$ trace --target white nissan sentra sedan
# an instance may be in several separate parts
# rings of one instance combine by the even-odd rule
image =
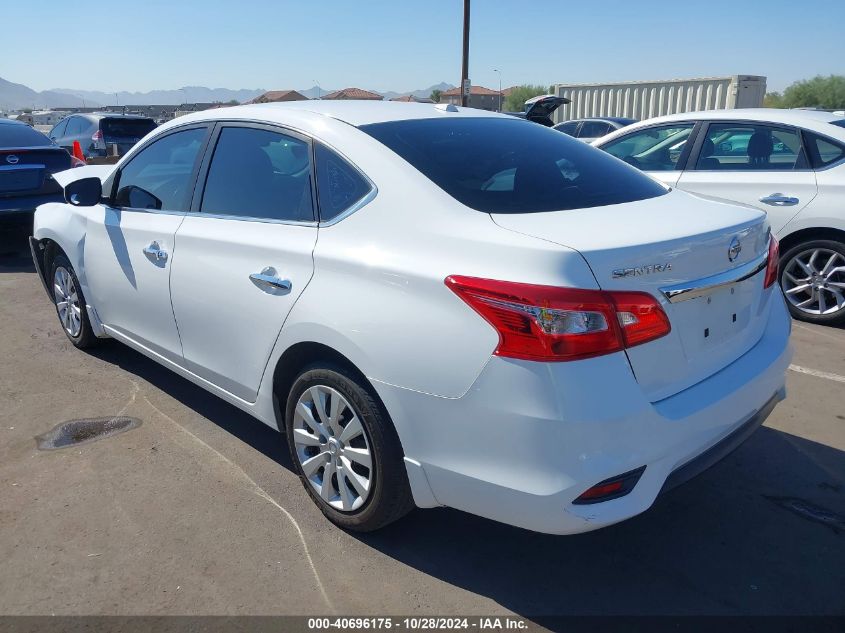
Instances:
[[[285,433],[295,468],[310,496],[332,522],[353,530],[375,530],[417,507],[448,506],[529,529],[560,534],[593,530],[645,512],[662,492],[713,464],[747,438],[783,398],[791,321],[776,280],[778,248],[762,211],[669,189],[615,157],[548,128],[504,115],[444,105],[305,101],[243,106],[191,114],[157,128],[111,168],[83,167],[64,173],[65,202],[38,208],[31,245],[34,259],[69,341],[83,349],[111,336]]]

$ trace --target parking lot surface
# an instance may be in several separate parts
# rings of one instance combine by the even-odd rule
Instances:
[[[77,351],[66,339],[26,255],[13,253],[0,256],[0,561],[0,614],[516,614],[520,615],[655,614],[845,614],[845,330],[796,324],[792,334],[796,352],[788,380],[788,398],[746,444],[705,474],[659,499],[651,510],[627,522],[597,532],[565,537],[539,535],[446,509],[418,511],[376,534],[347,534],[328,523],[307,496],[293,471],[282,436],[125,346],[112,342],[92,353]],[[117,415],[141,419],[139,428],[90,443],[54,451],[38,451],[34,438],[66,420]]]

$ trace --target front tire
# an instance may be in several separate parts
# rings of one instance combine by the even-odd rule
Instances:
[[[290,453],[297,472],[308,493],[328,519],[342,528],[362,532],[373,531],[399,519],[413,508],[413,504],[400,442],[388,415],[365,380],[340,365],[324,363],[309,366],[296,378],[287,398],[285,427]]]
[[[79,281],[71,264],[64,254],[58,254],[52,261],[50,276],[52,284],[53,298],[60,324],[65,334],[74,346],[81,349],[91,348],[99,342],[92,329],[88,318],[85,299]]]
[[[801,243],[789,249],[780,259],[780,281],[790,312],[794,318],[813,323],[827,325],[845,325],[845,243],[831,240],[813,240]]]

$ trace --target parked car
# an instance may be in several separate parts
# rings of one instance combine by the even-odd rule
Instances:
[[[508,115],[526,119],[533,122],[538,123],[547,127],[552,127],[554,124],[551,117],[555,110],[562,105],[570,103],[568,98],[548,94],[533,97],[525,101],[523,112],[506,112]]]
[[[152,118],[137,115],[104,113],[95,113],[91,114],[74,114],[67,117],[54,126],[48,135],[57,144],[72,153],[74,141],[79,141],[85,159],[108,156],[110,147],[117,145],[118,155],[123,155],[141,139],[158,126]]]
[[[67,170],[72,164],[71,156],[64,150],[56,146],[47,136],[22,122],[0,118],[0,220],[5,225],[28,226],[31,231],[33,213],[38,205],[48,202],[64,200],[62,188],[51,176],[56,172]]]
[[[678,114],[644,121],[596,141],[596,146],[641,169],[668,185],[692,192],[746,203],[767,212],[770,223],[781,244],[780,281],[794,318],[822,324],[845,324],[845,119],[835,114],[811,110],[750,109]]]
[[[749,436],[783,396],[791,322],[776,281],[777,247],[761,211],[672,190],[610,156],[561,133],[500,114],[442,105],[317,100],[216,109],[185,116],[163,125],[113,167],[91,166],[69,173],[65,203],[43,205],[36,213],[32,255],[68,339],[80,349],[112,336],[286,434],[294,468],[314,501],[331,521],[353,530],[374,530],[418,507],[445,505],[534,530],[567,534],[596,529],[644,512],[662,492],[712,464]]]
[[[635,119],[620,117],[607,117],[605,118],[596,118],[576,119],[560,123],[554,126],[554,129],[579,139],[586,142],[591,142],[608,134],[637,122]]]

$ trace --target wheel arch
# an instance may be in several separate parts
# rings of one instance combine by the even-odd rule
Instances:
[[[829,227],[811,227],[798,230],[790,233],[780,238],[780,253],[783,255],[798,244],[815,240],[831,240],[845,243],[845,230]]]

